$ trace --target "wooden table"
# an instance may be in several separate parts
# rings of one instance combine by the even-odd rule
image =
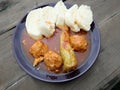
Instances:
[[[67,3],[75,4],[75,3],[79,4],[77,5],[86,4],[91,6],[94,13],[94,18],[95,20],[98,24],[100,30],[101,36],[101,47],[99,55],[95,63],[94,64],[85,74],[78,78],[69,82],[63,83],[49,83],[37,80],[28,75],[27,73],[20,68],[15,59],[12,52],[12,40],[16,25],[25,14],[28,11],[34,6],[39,5],[46,3],[55,1],[59,1],[57,0],[1,0],[0,3],[0,90],[57,90],[100,90],[106,90],[110,88],[119,80],[120,75],[120,0],[66,0]]]

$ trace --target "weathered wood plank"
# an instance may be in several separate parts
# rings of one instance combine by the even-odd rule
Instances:
[[[35,6],[35,1],[33,0],[3,0],[6,1],[7,5],[5,9],[1,11],[0,12],[0,31],[9,29],[15,26],[27,11],[34,6]]]
[[[19,79],[25,75],[27,74],[22,70],[21,69],[18,65],[13,55],[12,50],[12,39],[13,31],[15,30],[12,30],[0,36],[0,90],[3,90],[7,87],[12,86],[10,85],[14,83],[12,82],[15,82]]]
[[[15,26],[24,15],[27,11],[29,11],[32,7],[37,5],[41,5],[45,3],[53,2],[57,2],[59,0],[18,0],[20,1],[14,0],[7,0],[9,1],[7,5],[8,5],[7,8],[2,11],[0,11],[0,28],[1,26],[0,31],[1,33]],[[94,19],[98,22],[96,23],[104,22],[104,20],[112,16],[116,13],[119,12],[120,8],[120,4],[119,6],[120,0],[113,0],[115,1],[111,0],[67,0],[66,3],[70,3],[73,4],[77,3],[78,5],[85,4],[89,5],[91,6],[93,11],[94,11]]]
[[[98,58],[94,65],[92,66],[88,72],[87,72],[82,76],[81,77],[74,80],[70,82],[57,84],[53,83],[47,83],[40,81],[39,81],[28,76],[26,76],[15,85],[12,85],[14,86],[8,88],[7,90],[18,90],[27,89],[31,90],[36,89],[36,90],[40,88],[42,90],[56,90],[56,87],[59,90],[81,90],[79,89],[86,90],[92,90],[102,81],[117,69],[120,67],[120,59],[119,61],[120,55],[120,41],[119,37],[120,29],[119,31],[120,25],[119,26],[120,18],[120,11],[118,14],[114,16],[110,19],[105,22],[105,23],[100,26],[101,32],[101,50]],[[113,24],[114,21],[114,26]]]
[[[99,24],[103,22],[104,22],[104,20],[108,19],[112,16],[120,11],[120,7],[119,3],[120,5],[120,0],[113,0],[115,1],[111,0],[70,0],[66,1],[67,3],[76,4],[77,3],[79,5],[83,4],[90,5],[92,9],[94,14],[94,18],[97,23]]]
[[[27,11],[31,10],[31,9],[39,4],[41,5],[43,4],[42,2],[46,3],[51,2],[56,2],[59,0],[4,0],[0,1],[1,5],[0,3],[0,33],[10,29],[16,25],[20,20],[27,12]],[[7,4],[4,4],[2,1],[3,1]]]
[[[65,2],[74,3],[76,3],[80,5],[81,3],[86,4],[92,6],[92,8],[94,12],[94,17],[98,24],[99,24],[101,35],[101,41],[102,39],[101,48],[101,52],[97,60],[92,68],[86,73],[81,77],[68,83],[62,84],[53,84],[47,83],[40,81],[34,79],[25,74],[25,72],[20,69],[13,56],[12,55],[12,40],[11,38],[13,34],[14,29],[8,32],[7,32],[0,36],[0,73],[1,75],[0,80],[0,89],[17,90],[29,89],[30,90],[37,89],[41,88],[41,90],[55,90],[56,88],[59,90],[68,89],[79,90],[77,89],[88,90],[94,90],[92,89],[108,76],[115,70],[120,67],[120,60],[119,62],[120,54],[120,48],[119,44],[120,44],[119,36],[120,30],[119,32],[120,25],[119,27],[120,19],[120,11],[119,13],[120,7],[120,0],[90,0],[92,1],[86,0],[69,0]],[[32,1],[28,0],[24,1],[25,0],[18,1],[14,0],[10,0],[11,4],[8,9],[8,7],[3,11],[0,12],[0,27],[1,27],[0,31],[5,32],[2,30],[6,30],[14,26],[21,18],[26,12],[28,10],[34,6],[32,5],[36,5],[51,1],[52,2],[51,0],[47,0],[43,1],[38,0]],[[5,73],[3,74],[2,75],[1,73]],[[15,81],[18,80],[18,82]],[[19,12],[16,11],[21,11]],[[16,12],[15,14],[13,13]]]
[[[120,68],[119,66],[116,70],[107,77],[101,82],[97,85],[96,84],[96,88],[95,86],[93,90],[111,90],[120,80]]]

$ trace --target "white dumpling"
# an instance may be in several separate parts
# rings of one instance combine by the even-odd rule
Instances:
[[[83,29],[87,31],[91,30],[90,29],[90,26],[93,20],[93,14],[91,9],[90,6],[85,5],[81,5],[78,10],[77,13],[76,19],[77,23],[81,29]]]
[[[30,12],[27,16],[26,21],[26,29],[28,33],[32,38],[38,40],[36,39],[41,39],[43,35],[44,36],[48,38],[54,34],[55,30],[55,26],[63,30],[68,30],[68,28],[69,26],[71,30],[75,32],[79,32],[81,28],[82,29],[83,29],[87,31],[91,30],[90,29],[90,26],[93,20],[93,14],[90,7],[86,5],[81,5],[78,9],[78,5],[74,5],[69,9],[68,10],[62,0],[60,0],[54,7],[48,6],[41,8],[36,9],[31,11]]]
[[[54,34],[55,28],[55,24],[54,23],[50,23],[46,21],[42,21],[39,25],[40,26],[41,34],[48,38]]]
[[[45,21],[50,21],[48,22],[55,23],[56,21],[56,13],[54,8],[50,6],[45,6],[47,7],[42,8],[42,15]]]
[[[54,10],[55,8],[57,18],[56,19],[56,26],[59,27],[64,27],[65,25],[65,14],[67,10],[66,6],[65,5],[62,0],[61,0],[55,5]]]
[[[41,19],[40,21],[41,8],[37,9],[30,11],[28,15],[27,14],[26,22],[25,26],[26,24],[26,29],[29,35],[34,39],[38,39],[42,37],[40,30],[40,26],[39,26]]]
[[[48,38],[53,35],[54,31],[55,31],[55,27],[56,17],[53,17],[54,13],[55,13],[53,7],[47,6],[47,7],[36,9],[31,11],[28,15],[26,21],[26,28],[28,33],[32,38],[38,40],[36,39],[41,39],[43,35]]]
[[[54,8],[49,6],[45,6],[47,7],[42,8],[42,17],[40,17],[44,19],[43,20],[40,25],[42,32],[42,34],[48,38],[52,35],[53,35],[54,31],[55,33],[55,28],[56,16]]]
[[[65,15],[65,21],[66,25],[68,25],[72,31],[76,32],[80,31],[80,28],[76,22],[76,16],[78,8],[78,5],[76,4],[74,5],[69,9],[68,10]]]

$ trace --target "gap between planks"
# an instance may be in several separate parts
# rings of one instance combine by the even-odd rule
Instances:
[[[6,87],[5,86],[3,90],[7,90],[18,83],[29,75],[25,74],[19,77],[19,78],[12,82],[10,82]]]
[[[118,11],[117,11],[111,15],[107,18],[98,23],[99,26],[104,25],[104,23],[105,23],[111,19],[115,16],[119,15],[120,14],[120,10]],[[3,30],[0,32],[0,36],[1,35],[9,31],[14,29],[15,27],[16,29],[16,24],[14,24],[14,25],[10,27],[5,30]]]
[[[11,87],[17,84],[18,83],[26,77],[29,75],[26,74],[24,75],[23,75],[17,79],[6,86],[3,90],[7,90]],[[113,18],[120,14],[120,10],[118,11],[117,11],[111,15],[107,18],[103,20],[99,23],[98,22],[99,27],[103,25],[105,25],[105,23],[106,23]],[[4,34],[12,30],[15,30],[13,29],[17,26],[15,25],[13,26],[10,28],[9,28],[3,32],[4,31],[0,32],[0,35]]]

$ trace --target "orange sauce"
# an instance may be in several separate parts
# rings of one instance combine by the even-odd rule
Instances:
[[[32,65],[34,59],[30,53],[29,52],[29,48],[33,45],[31,44],[35,43],[35,39],[34,41],[28,34],[26,30],[24,30],[22,35],[21,42],[22,44],[21,43],[23,51],[26,57],[29,61],[31,64]],[[59,51],[60,47],[60,36],[61,30],[57,29],[56,28],[55,34],[50,38],[49,39],[45,38],[42,39],[43,42],[48,45],[50,51],[51,50],[52,50],[58,53],[59,55],[60,53],[60,49]],[[78,61],[78,65],[81,65],[86,59],[89,53],[90,49],[90,33],[88,32],[84,32],[82,29],[80,32],[76,33],[70,32],[70,35],[79,34],[80,35],[84,35],[88,43],[88,47],[86,51],[84,52],[75,52],[76,57]],[[45,71],[50,73],[54,73],[49,71],[48,72],[46,65],[45,67],[44,62],[43,62],[39,64],[36,68],[38,67],[40,70]],[[25,44],[23,43],[22,43],[24,40]]]

